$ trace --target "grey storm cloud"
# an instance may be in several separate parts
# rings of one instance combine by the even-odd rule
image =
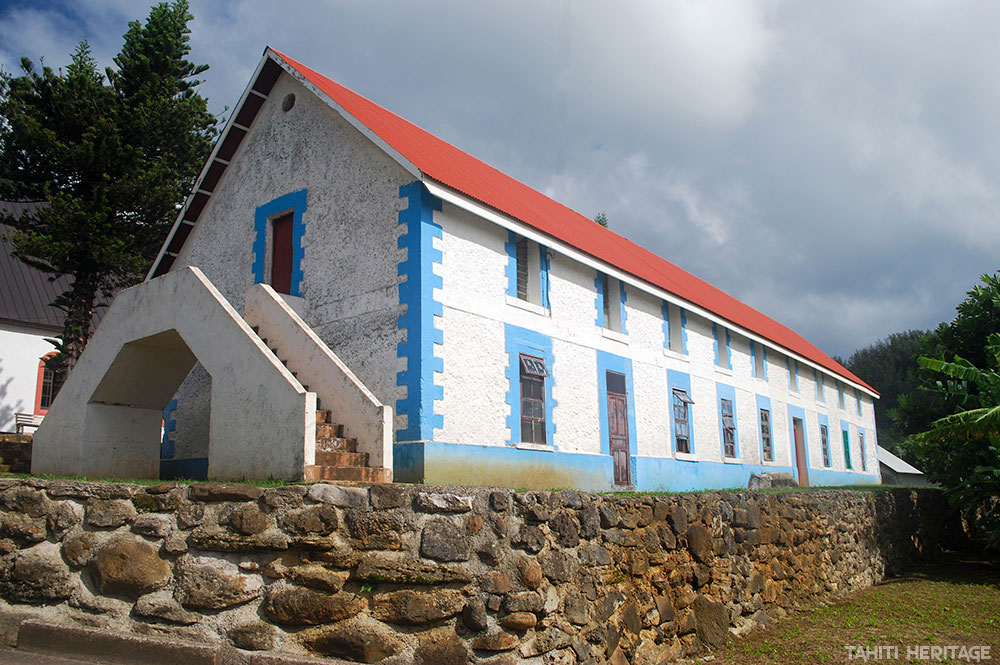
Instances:
[[[192,59],[211,64],[202,89],[217,114],[236,102],[267,44],[281,50],[589,217],[606,210],[614,229],[798,331],[829,353],[844,355],[894,331],[930,327],[953,316],[953,308],[982,273],[1000,269],[1000,163],[995,125],[1000,113],[1000,41],[994,39],[1000,5],[986,2],[836,2],[655,0],[613,4],[594,0],[486,3],[449,2],[193,0]],[[110,64],[129,20],[144,17],[147,9],[130,0],[10,2],[0,6],[0,64],[14,72],[21,54],[61,66],[77,41],[88,38],[100,62]]]

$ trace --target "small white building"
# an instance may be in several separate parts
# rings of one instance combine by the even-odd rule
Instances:
[[[394,407],[391,467],[396,481],[543,488],[669,490],[744,487],[752,473],[787,472],[812,485],[878,484],[873,389],[797,334],[676,266],[593,222],[279,52],[268,48],[151,270],[148,279],[196,266],[236,310],[242,310],[249,285],[269,283],[380,404]],[[209,475],[212,376],[198,363],[184,381],[167,410],[161,475]]]
[[[49,280],[47,275],[17,260],[12,254],[12,247],[7,237],[14,230],[0,223],[0,330],[0,432],[15,432],[17,415],[24,421],[26,416],[44,417],[53,398],[53,372],[45,369],[43,359],[54,352],[54,346],[46,340],[62,333],[64,314],[50,305],[58,294],[65,290],[67,279],[63,278],[54,282]],[[31,203],[0,201],[0,214],[17,217],[37,204]]]

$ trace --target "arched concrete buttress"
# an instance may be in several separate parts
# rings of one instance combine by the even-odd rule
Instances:
[[[119,293],[34,436],[32,473],[102,477],[158,478],[160,431],[163,410],[196,361],[201,362],[212,378],[208,477],[223,479],[303,479],[304,465],[315,463],[316,393],[306,390],[199,269],[187,266]]]

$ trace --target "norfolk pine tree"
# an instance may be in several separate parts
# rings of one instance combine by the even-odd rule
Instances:
[[[80,356],[88,340],[95,305],[112,291],[141,281],[211,149],[218,120],[207,111],[207,101],[195,92],[197,76],[208,68],[188,62],[190,16],[186,0],[154,5],[145,23],[130,22],[121,51],[104,77],[98,70],[86,41],[79,45],[64,73],[44,66],[40,73],[28,59],[22,59],[23,75],[15,77],[3,72],[0,82],[0,197],[49,202],[31,215],[7,222],[16,227],[12,239],[17,258],[53,276],[70,275],[73,284],[52,303],[67,313],[54,364],[59,383]]]

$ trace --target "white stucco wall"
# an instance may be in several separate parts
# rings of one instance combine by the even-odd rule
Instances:
[[[307,208],[303,216],[302,317],[382,403],[393,406],[403,391],[396,386],[396,372],[402,367],[395,351],[405,335],[397,329],[397,317],[404,312],[399,304],[397,266],[407,252],[397,248],[397,239],[405,226],[399,225],[397,214],[407,200],[399,200],[399,187],[415,179],[291,76],[282,72],[171,269],[189,265],[200,267],[237,310],[242,310],[244,293],[252,281],[255,208],[286,194],[307,189]],[[196,368],[177,394],[175,446],[177,458],[203,456],[207,434],[206,397],[210,388],[207,374]],[[282,99],[294,93],[296,102],[290,111],[282,111]]]
[[[735,462],[786,467],[795,465],[788,405],[802,408],[811,469],[822,469],[818,412],[828,415],[832,470],[845,470],[839,429],[841,419],[850,421],[853,471],[861,472],[856,426],[865,428],[869,475],[876,472],[872,399],[865,396],[863,416],[856,415],[853,388],[847,388],[845,410],[837,408],[836,382],[827,374],[824,400],[817,400],[812,368],[799,364],[798,392],[790,391],[785,356],[771,348],[767,354],[767,380],[754,377],[749,339],[730,330],[732,369],[716,365],[712,322],[687,311],[687,355],[665,350],[661,300],[634,287],[627,287],[627,336],[609,334],[596,325],[594,270],[560,254],[550,254],[550,310],[523,306],[506,295],[507,230],[447,203],[434,219],[442,225],[442,265],[435,269],[443,278],[443,288],[434,294],[443,306],[444,345],[439,352],[444,361],[444,399],[435,403],[435,413],[443,416],[443,427],[435,429],[435,441],[502,446],[510,440],[504,323],[531,329],[551,339],[554,357],[552,371],[555,432],[553,443],[561,451],[599,453],[601,444],[597,350],[632,359],[635,432],[629,432],[632,455],[673,458],[667,370],[690,374],[693,400],[692,429],[697,459],[720,462],[724,460],[720,432],[717,382],[734,387],[740,454]],[[757,395],[770,398],[774,460],[762,462]],[[726,329],[718,326],[719,343],[724,357]]]
[[[15,432],[15,421],[14,417],[16,413],[33,413],[35,406],[39,359],[55,349],[45,338],[54,336],[52,332],[39,332],[19,326],[0,324],[0,432]]]

